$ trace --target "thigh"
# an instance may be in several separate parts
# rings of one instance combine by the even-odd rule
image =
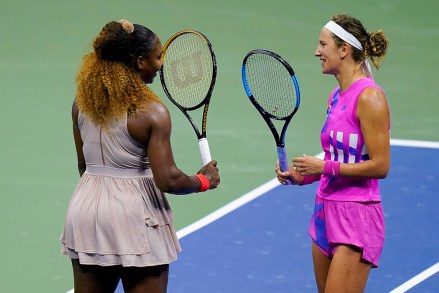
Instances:
[[[121,278],[124,289],[126,293],[148,292],[149,293],[166,293],[167,289],[169,269],[169,265],[158,265],[160,266],[144,267],[126,267],[122,268]]]
[[[340,244],[355,246],[362,250],[362,256],[363,260],[372,263],[373,267],[377,267],[384,242],[384,223],[381,203],[370,203],[348,202],[328,201],[325,203],[326,221],[326,230],[328,239],[330,256],[333,255],[336,248]]]
[[[312,255],[314,270],[315,278],[318,289],[318,292],[322,293],[325,292],[326,282],[331,262],[330,258],[324,254],[316,243],[312,242]]]
[[[72,263],[74,279],[74,287],[75,293],[113,293],[117,287],[118,283],[120,279],[119,274],[119,267],[115,266],[111,266],[107,267],[94,265],[81,265],[78,259],[73,259]]]
[[[326,282],[326,292],[334,292],[341,293],[345,292],[354,293],[358,292],[359,293],[364,292],[369,273],[371,269],[372,265],[362,260],[362,252],[357,248],[344,245],[337,246],[337,248],[332,259]]]

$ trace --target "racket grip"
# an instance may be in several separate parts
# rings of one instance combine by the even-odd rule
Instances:
[[[285,171],[289,171],[289,165],[286,150],[284,147],[277,147],[278,156],[279,160],[280,168],[282,172]]]
[[[200,151],[203,166],[210,162],[211,160],[211,156],[209,147],[208,142],[206,138],[202,138],[198,140]]]

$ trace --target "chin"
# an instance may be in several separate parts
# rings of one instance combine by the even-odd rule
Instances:
[[[330,70],[328,70],[324,68],[323,67],[321,71],[323,75],[324,74],[331,74]]]

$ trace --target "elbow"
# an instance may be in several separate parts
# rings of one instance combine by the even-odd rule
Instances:
[[[386,172],[387,173],[382,173],[377,176],[378,179],[385,179],[387,177],[388,173]]]
[[[381,179],[385,179],[387,176],[389,171],[389,167],[388,165],[384,165],[379,168],[377,168],[376,178]]]
[[[173,187],[172,180],[154,180],[155,182],[156,187],[162,191],[162,192],[169,193],[173,193],[174,189],[175,191],[175,187],[174,185]]]
[[[160,170],[162,169],[157,170],[154,168],[152,168],[153,175],[153,179],[156,187],[162,191],[162,192],[169,193],[173,193],[173,192],[176,188],[176,182],[175,178],[177,173],[179,173],[172,169],[168,170]]]

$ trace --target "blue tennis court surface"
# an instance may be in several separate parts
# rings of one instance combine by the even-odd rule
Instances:
[[[314,195],[317,184],[302,187],[273,185],[274,187],[207,225],[181,237],[182,252],[177,261],[170,266],[169,293],[202,293],[317,292],[313,272],[311,256],[310,239],[307,233],[308,224],[313,210]],[[439,292],[439,211],[438,181],[439,177],[439,149],[397,146],[392,146],[391,170],[387,179],[380,182],[386,222],[386,240],[379,268],[372,270],[367,287],[365,292]]]

